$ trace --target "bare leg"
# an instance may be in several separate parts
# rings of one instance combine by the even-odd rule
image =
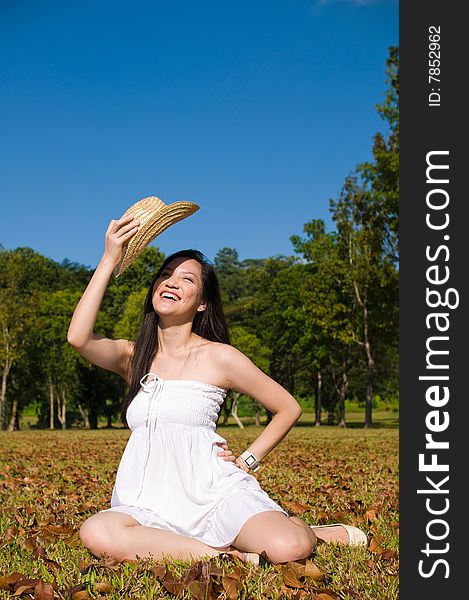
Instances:
[[[119,560],[135,560],[139,558],[152,558],[157,561],[167,557],[182,560],[190,560],[208,556],[209,557],[218,556],[222,550],[213,548],[193,538],[182,536],[175,533],[141,525],[133,518],[125,513],[113,512],[103,512],[92,516],[83,523],[80,530],[80,537],[86,547],[96,556],[110,556]]]
[[[277,563],[298,560],[310,556],[317,542],[314,532],[304,521],[296,517],[289,517],[278,511],[265,511],[250,517],[243,526],[233,543],[235,547],[243,552],[253,552],[261,554],[264,550],[270,562]]]

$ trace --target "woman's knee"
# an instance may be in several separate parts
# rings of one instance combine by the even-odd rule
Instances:
[[[79,532],[81,541],[92,553],[98,556],[109,552],[113,535],[108,523],[106,523],[104,519],[100,519],[98,515],[93,515],[82,524]]]
[[[270,560],[275,563],[285,562],[303,559],[310,556],[316,543],[314,537],[308,535],[308,532],[306,532],[300,531],[285,532],[270,540],[267,545],[266,551]]]

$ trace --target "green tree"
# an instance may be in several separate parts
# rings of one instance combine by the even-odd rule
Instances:
[[[373,161],[358,165],[357,171],[373,194],[369,199],[369,209],[368,218],[383,235],[383,250],[398,262],[399,210],[399,48],[390,46],[386,72],[386,80],[388,85],[383,103],[377,105],[377,111],[388,127],[385,135],[379,132],[374,136],[373,151]]]
[[[39,353],[42,373],[42,385],[46,387],[44,395],[48,398],[49,428],[54,429],[58,420],[64,430],[67,426],[67,412],[73,389],[77,384],[76,372],[79,356],[70,346],[67,341],[67,332],[74,309],[79,299],[78,293],[66,289],[53,292],[41,292],[38,301],[39,315],[35,335],[35,346]],[[43,415],[47,412],[43,410]]]
[[[230,329],[231,344],[248,357],[258,368],[268,374],[269,372],[269,362],[271,351],[256,335],[248,331],[245,327],[238,325],[234,325]],[[224,403],[226,404],[224,424],[226,423],[228,414],[231,412],[239,427],[243,428],[243,424],[239,418],[237,412],[238,402],[241,395],[240,392],[230,391],[228,401]],[[251,398],[250,403],[255,412],[255,421],[256,425],[260,425],[260,414],[262,407],[258,402]]]
[[[398,52],[396,48],[390,48],[390,56],[387,62],[388,86],[384,103],[377,108],[388,125],[387,137],[379,133],[375,137],[373,151],[374,161],[356,166],[355,173],[347,178],[338,199],[330,204],[337,228],[342,257],[348,264],[347,273],[359,315],[359,333],[357,341],[365,351],[367,370],[365,427],[370,427],[372,422],[372,405],[374,392],[377,350],[384,336],[388,344],[397,344],[397,317],[398,295],[397,259],[398,245],[398,198],[399,194],[398,171]]]
[[[237,319],[237,314],[242,303],[241,298],[246,295],[246,284],[243,266],[238,257],[238,253],[235,249],[224,247],[217,252],[214,261],[214,266],[220,286],[222,300],[226,316],[229,323]]]
[[[298,372],[302,367],[302,355],[298,342],[304,329],[304,311],[298,291],[302,280],[302,273],[300,265],[296,265],[293,257],[278,256],[265,259],[262,264],[251,265],[247,271],[246,284],[252,295],[244,302],[241,312],[241,324],[260,339],[270,349],[269,374],[294,395]]]
[[[316,425],[320,425],[320,412],[323,405],[328,411],[328,422],[332,425],[336,412],[340,426],[345,427],[345,399],[350,385],[349,374],[357,360],[354,348],[353,307],[350,302],[350,293],[345,276],[345,266],[339,252],[336,232],[326,233],[324,221],[314,220],[305,224],[304,229],[306,237],[302,238],[295,235],[290,238],[296,252],[302,254],[306,261],[304,283],[300,291],[305,309],[306,326],[302,342],[304,357],[311,371],[316,373],[317,388],[315,401]]]
[[[18,248],[10,251],[0,249],[0,358],[2,369],[2,382],[0,400],[0,416],[2,429],[13,429],[18,428],[21,403],[20,392],[22,379],[20,373],[14,373],[16,367],[24,366],[34,347],[34,333],[38,316],[38,300],[41,290],[55,290],[60,283],[60,266],[28,248]],[[11,383],[11,394],[8,390]]]

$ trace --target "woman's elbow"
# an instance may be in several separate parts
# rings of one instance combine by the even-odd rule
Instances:
[[[78,350],[82,345],[82,343],[75,337],[69,332],[68,331],[67,338],[67,342],[73,349]]]
[[[292,421],[294,425],[300,418],[303,412],[301,407],[299,403],[295,401],[295,402],[290,405],[284,412],[285,415],[288,415],[288,419]]]
[[[72,337],[69,332],[67,335],[67,343],[71,346],[75,348],[77,346],[76,342],[75,342],[73,337]]]
[[[295,422],[296,422],[299,420],[303,413],[303,411],[300,405],[297,402],[297,404],[292,411],[294,416]]]

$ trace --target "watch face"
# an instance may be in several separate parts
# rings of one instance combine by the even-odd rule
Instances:
[[[250,455],[245,460],[246,464],[249,466],[250,466],[256,462],[256,458],[255,460],[254,456]]]

